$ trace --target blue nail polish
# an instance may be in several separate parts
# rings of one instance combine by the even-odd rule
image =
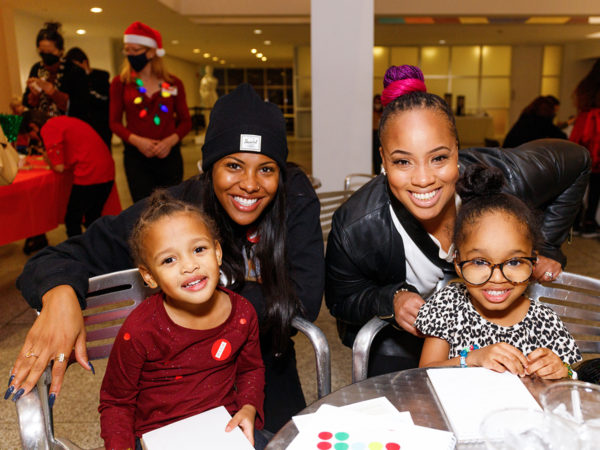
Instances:
[[[13,375],[15,374],[11,375],[8,382],[8,383],[9,388],[11,384],[13,379],[14,379],[15,375]]]
[[[25,392],[23,388],[20,388],[15,394],[12,399],[13,402],[17,402],[24,393]]]
[[[52,409],[55,401],[56,399],[56,394],[52,393],[49,397],[49,401],[48,401],[50,409]]]
[[[10,396],[14,390],[14,386],[10,386],[7,390],[4,396],[4,399],[7,400]]]
[[[95,370],[91,362],[89,361],[88,360],[88,365],[90,368],[93,374],[94,376],[95,374]]]

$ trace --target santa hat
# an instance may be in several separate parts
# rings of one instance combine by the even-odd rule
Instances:
[[[137,21],[128,26],[124,33],[124,43],[128,43],[139,44],[148,47],[157,49],[156,54],[160,57],[166,55],[162,45],[162,38],[160,32],[138,21]]]

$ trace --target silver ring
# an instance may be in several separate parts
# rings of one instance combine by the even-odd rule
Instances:
[[[24,358],[36,357],[36,358],[40,356],[36,354],[31,350],[27,351],[24,356],[26,357]]]
[[[57,362],[60,362],[61,363],[65,361],[65,354],[63,353],[59,353],[57,356]]]
[[[553,277],[553,272],[546,271],[545,274],[544,274],[546,278],[552,279]]]

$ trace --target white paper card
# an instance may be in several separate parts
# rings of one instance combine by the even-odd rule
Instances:
[[[244,435],[240,428],[236,428],[230,432],[225,432],[225,428],[231,417],[225,408],[221,406],[194,416],[175,422],[142,435],[142,445],[147,450],[195,450],[199,448],[229,450],[253,450],[253,447]]]
[[[508,372],[500,373],[483,368],[449,368],[444,370],[432,369],[427,371],[429,377],[459,442],[483,439],[480,430],[480,424],[487,414],[500,409],[511,408],[525,408],[541,410],[539,405],[522,382],[519,377]]]

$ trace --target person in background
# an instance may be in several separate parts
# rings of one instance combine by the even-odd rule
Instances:
[[[82,69],[86,73],[89,93],[89,105],[88,122],[96,131],[101,137],[109,149],[111,149],[112,132],[109,125],[109,94],[110,84],[108,71],[91,68],[87,55],[78,47],[73,47],[65,54],[65,59],[71,62]]]
[[[570,135],[570,140],[587,148],[592,158],[592,172],[590,178],[588,190],[587,203],[583,216],[580,232],[582,237],[591,238],[600,236],[600,230],[596,218],[600,196],[600,60],[598,58],[588,74],[583,78],[574,91],[574,98],[578,113]]]
[[[166,71],[162,58],[165,52],[162,46],[162,37],[158,31],[140,22],[134,22],[124,32],[124,53],[126,57],[121,74],[113,79],[110,89],[110,127],[124,142],[124,165],[131,196],[134,202],[146,197],[157,187],[173,186],[181,182],[183,177],[183,162],[181,154],[181,141],[191,129],[191,120],[187,105],[183,83],[175,76]],[[124,112],[126,124],[122,124]]]
[[[36,139],[43,143],[45,157],[51,168],[59,173],[68,170],[73,172],[74,178],[64,221],[68,238],[82,233],[82,224],[87,228],[97,219],[101,216],[104,205],[111,191],[114,181],[115,171],[113,159],[104,142],[90,125],[76,118],[66,116],[50,117],[40,111],[30,110],[24,114],[22,128],[28,130],[32,139]]]
[[[557,126],[553,122],[560,104],[556,98],[552,96],[539,96],[530,103],[522,112],[517,121],[509,131],[503,143],[503,148],[514,148],[524,143],[543,138],[550,138],[567,139],[567,135]]]
[[[380,146],[379,133],[379,125],[381,117],[383,111],[383,107],[381,101],[381,95],[375,95],[373,98],[373,109],[372,132],[372,173],[377,176],[381,170],[381,157],[379,151]]]

